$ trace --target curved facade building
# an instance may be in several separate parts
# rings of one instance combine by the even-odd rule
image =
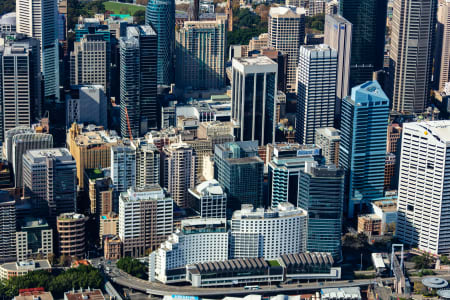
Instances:
[[[170,85],[173,81],[173,62],[175,42],[175,4],[174,0],[149,0],[146,12],[146,25],[151,25],[157,33],[158,41],[157,54],[158,52],[157,71],[157,85]]]
[[[65,213],[58,216],[57,221],[57,228],[59,248],[59,255],[67,255],[71,256],[84,257],[85,253],[85,224],[87,219],[84,215],[80,214],[72,213]]]

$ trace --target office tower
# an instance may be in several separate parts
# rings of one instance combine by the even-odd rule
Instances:
[[[176,46],[175,50],[176,54],[175,81],[178,88],[184,89],[188,88],[194,90],[219,89],[225,87],[225,67],[226,27],[226,20],[217,18],[216,21],[192,21],[184,22],[184,26],[176,31]]]
[[[286,77],[288,64],[288,56],[287,54],[272,48],[265,48],[260,50],[260,54],[268,57],[272,60],[277,63],[278,67],[277,80],[277,91],[280,92],[286,93],[287,81]]]
[[[24,193],[31,197],[35,210],[55,218],[58,214],[76,211],[76,197],[77,193],[76,174],[76,163],[69,151],[65,148],[54,148],[50,149],[30,150],[26,152],[23,157],[23,179]]]
[[[73,123],[90,124],[100,125],[107,129],[107,99],[102,85],[82,85],[78,86],[71,86],[70,91],[66,96],[66,125],[68,129]]]
[[[72,124],[66,136],[66,143],[70,152],[76,161],[77,167],[77,178],[80,189],[84,189],[84,175],[85,169],[102,168],[110,167],[111,159],[111,147],[117,144],[118,140],[118,136],[111,135],[107,132],[103,130],[103,127],[90,125],[86,127],[80,124]]]
[[[322,149],[322,155],[325,159],[327,164],[333,164],[338,166],[339,158],[339,146],[341,137],[340,136],[340,131],[332,127],[327,127],[321,128],[316,129],[315,134],[315,144]]]
[[[430,97],[429,82],[431,77],[432,63],[432,48],[433,36],[435,28],[435,18],[437,1],[431,0],[407,0],[394,2],[390,55],[390,64],[389,73],[390,89],[393,110],[399,112],[419,113],[425,111],[426,106]],[[352,58],[354,54],[352,51]]]
[[[188,20],[191,21],[198,21],[199,19],[200,1],[198,0],[190,0],[188,11]]]
[[[272,207],[276,207],[282,203],[288,202],[298,207],[298,191],[299,187],[300,173],[304,170],[306,162],[312,162],[320,158],[320,148],[312,145],[286,144],[275,144],[273,148],[273,156],[271,160],[268,164],[268,195],[269,205]]]
[[[157,84],[162,85],[169,86],[173,81],[175,45],[175,2],[172,0],[149,0],[146,11],[146,18],[145,25],[151,25],[155,31],[157,36]]]
[[[111,164],[110,162],[111,170],[111,177],[114,187],[115,191],[119,194],[126,191],[131,187],[136,187],[136,151],[131,146],[121,145],[117,146],[111,147]]]
[[[305,34],[305,22],[304,24],[305,11],[303,8],[295,7],[270,7],[268,25],[269,41],[268,46],[284,52],[284,53],[288,54],[287,87],[287,92],[296,92],[297,84],[296,85],[298,61],[300,47],[303,43]]]
[[[74,42],[74,49],[70,54],[70,85],[102,85],[105,92],[107,89],[107,47],[110,45],[104,39],[103,35],[97,34],[86,34],[78,41]]]
[[[23,156],[28,150],[41,149],[47,149],[53,147],[53,136],[49,134],[35,133],[25,133],[23,134],[17,134],[13,136],[12,143],[12,164],[14,175],[14,179],[15,187],[23,187],[22,171],[23,161]]]
[[[160,154],[158,150],[154,144],[149,143],[145,140],[137,140],[133,142],[132,147],[134,147],[136,152],[136,187],[142,187],[153,184],[160,184]]]
[[[171,234],[165,242],[154,252],[150,255],[149,272],[150,281],[157,279],[161,282],[167,282],[185,276],[186,272],[180,273],[175,271],[182,269],[184,270],[187,264],[202,262],[224,261],[228,259],[229,255],[229,234],[227,231],[226,219],[205,219],[187,219],[181,221],[181,230]]]
[[[164,147],[161,153],[161,178],[162,186],[168,190],[174,201],[179,207],[184,208],[189,207],[188,198],[188,189],[194,187],[196,182],[196,173],[195,167],[197,158],[195,152],[191,147],[184,143],[175,143]]]
[[[48,254],[53,253],[53,231],[45,219],[30,217],[26,217],[19,225],[19,231],[16,232],[16,251],[17,261],[24,261],[40,254],[46,257]]]
[[[247,141],[243,142],[231,142],[215,146],[214,157],[214,177],[221,185],[228,196],[227,207],[233,210],[241,208],[241,204],[251,204],[255,207],[261,207],[263,204],[263,193],[264,163],[258,156],[258,145],[256,141]]]
[[[0,32],[16,32],[16,12],[14,11],[15,12],[10,12],[2,15],[0,18]]]
[[[188,190],[192,199],[191,203],[191,207],[199,213],[201,218],[226,218],[227,195],[222,188],[217,180],[213,179],[211,180],[205,181],[200,184],[194,188]]]
[[[149,185],[144,187],[135,189],[131,188],[125,192],[121,193],[119,201],[119,236],[123,244],[123,256],[141,257],[144,256],[147,250],[155,250],[173,231],[173,201],[171,197],[167,196],[163,189],[158,185]]]
[[[241,209],[234,211],[231,220],[231,243],[230,247],[231,251],[230,256],[234,258],[239,258],[262,257],[266,259],[277,259],[283,254],[301,253],[306,251],[307,239],[307,221],[308,215],[305,210],[296,207],[290,203],[282,203],[276,208],[266,210],[263,208],[255,208],[251,205],[243,205]]]
[[[275,116],[277,85],[277,64],[265,56],[256,57],[233,59],[232,64],[232,119],[236,127],[235,132],[236,140],[243,141],[251,141],[256,140],[261,145],[275,142]]]
[[[3,220],[0,224],[0,262],[10,261],[14,261],[16,258],[15,237],[16,231],[16,217],[15,200],[10,196],[8,191],[0,191],[0,220]]]
[[[158,108],[156,97],[157,95],[156,72],[157,64],[157,37],[155,31],[150,26],[127,27],[127,36],[120,39],[120,119],[121,135],[124,137],[130,137],[130,131],[133,138],[142,136],[147,132],[149,128],[157,128]]]
[[[436,84],[435,88],[441,91],[444,89],[446,82],[450,82],[450,65],[449,67],[450,55],[450,1],[444,0],[439,3],[438,10],[437,18],[436,41],[435,55],[434,66],[434,73],[433,80]]]
[[[347,210],[348,216],[352,217],[354,212],[355,207],[358,203],[360,208],[373,198],[383,197],[384,171],[386,148],[386,136],[389,113],[389,100],[376,80],[352,88],[351,96],[344,98],[342,105],[341,134],[341,141],[339,147],[339,166],[343,168],[347,173],[347,189],[346,193],[349,197]]]
[[[6,131],[5,132],[5,136],[2,149],[3,153],[2,157],[12,165],[13,160],[12,158],[12,154],[13,138],[16,134],[29,133],[34,133],[34,130],[27,126],[20,126],[13,129]]]
[[[19,126],[30,126],[40,114],[40,100],[41,102],[40,92],[39,47],[39,40],[29,38],[20,42],[13,42],[3,48],[3,54],[0,58],[3,61],[0,63],[2,74],[0,77],[3,92],[2,103],[2,116],[3,114],[1,138],[5,132]]]
[[[296,141],[302,144],[313,144],[315,132],[316,128],[331,127],[334,125],[334,119],[336,100],[337,62],[338,55],[337,51],[324,44],[319,45],[305,46],[300,47],[298,74],[297,102],[296,115]]]
[[[350,88],[372,79],[372,73],[383,68],[385,37],[387,6],[387,0],[343,0],[339,2],[339,14],[352,24],[351,60],[350,65]]]
[[[417,246],[420,250],[435,254],[449,253],[450,249],[449,227],[447,226],[450,216],[446,211],[450,202],[450,196],[446,191],[450,183],[449,165],[450,145],[450,121],[432,121],[413,123],[404,123],[402,137],[398,194],[398,218],[396,228],[396,235],[402,243]]]
[[[350,87],[350,71],[351,57],[352,35],[352,24],[344,18],[338,15],[325,15],[325,30],[324,43],[337,51],[338,58],[337,59],[337,73],[336,92],[337,100],[335,110],[335,121],[340,118],[341,106],[342,99],[348,95]]]
[[[50,99],[59,100],[59,60],[57,30],[57,0],[16,0],[16,12],[17,32],[25,34],[30,37],[38,39],[40,42],[41,71],[44,78],[44,95],[46,99]]]
[[[344,170],[334,165],[319,165],[315,162],[311,163],[307,163],[304,169],[301,173],[301,177],[299,181],[299,197],[298,206],[308,212],[308,229],[307,250],[313,252],[327,252],[332,254],[335,260],[341,260],[341,244],[342,222],[344,202]]]
[[[80,258],[84,257],[86,248],[86,243],[85,239],[86,231],[86,221],[89,219],[82,214],[70,213],[65,213],[57,216],[57,223],[58,249],[60,255],[75,256]]]
[[[84,184],[87,196],[88,196],[89,202],[90,213],[99,217],[113,212],[114,196],[114,189],[112,181],[109,175],[109,169],[86,169],[84,176],[85,183]]]

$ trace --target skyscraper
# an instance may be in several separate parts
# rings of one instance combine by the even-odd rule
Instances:
[[[189,207],[188,198],[188,189],[193,188],[196,183],[196,161],[197,157],[193,148],[184,143],[174,143],[164,147],[161,153],[161,178],[162,186],[166,188],[171,195],[174,201],[179,207],[184,208]]]
[[[300,49],[299,57],[297,99],[296,120],[296,141],[301,144],[313,144],[315,137],[315,129],[323,127],[329,127],[334,125],[334,116],[336,99],[337,61],[338,55],[337,51],[324,44],[320,45],[302,46]]]
[[[15,202],[13,198],[11,198],[8,191],[0,191],[0,220],[3,220],[0,223],[0,262],[10,261],[14,261],[16,257],[15,237],[16,231],[16,215]]]
[[[60,99],[59,90],[59,56],[58,52],[57,21],[57,0],[16,0],[16,12],[17,32],[22,33],[34,38],[40,40],[41,64],[41,68],[44,78],[44,94],[47,99]]]
[[[102,85],[105,92],[107,89],[107,47],[110,45],[104,39],[103,35],[97,34],[87,34],[82,37],[80,41],[74,43],[74,50],[70,54],[70,85]]]
[[[337,71],[336,94],[337,97],[335,111],[335,124],[340,124],[339,119],[340,119],[341,105],[342,99],[348,95],[350,87],[350,71],[351,57],[352,35],[352,24],[344,18],[338,15],[325,15],[325,30],[324,43],[336,50],[338,55],[337,62]]]
[[[146,25],[151,25],[155,31],[157,35],[157,85],[170,85],[173,81],[173,73],[174,67],[173,63],[175,50],[175,0],[149,0],[146,11]]]
[[[214,157],[214,177],[223,187],[228,196],[227,207],[233,210],[241,208],[241,204],[251,204],[255,207],[261,207],[263,204],[263,190],[264,168],[264,162],[257,155],[258,145],[256,141],[246,141],[242,142],[233,142],[217,145],[215,146]]]
[[[359,204],[361,206],[372,199],[383,196],[384,180],[384,171],[386,148],[386,139],[389,111],[389,100],[376,80],[352,88],[351,96],[344,98],[342,105],[341,139],[339,153],[339,166],[343,168],[347,173],[347,190],[346,194],[349,198],[347,212],[350,217],[353,216],[355,205]]]
[[[80,86],[71,86],[70,90],[70,94],[66,95],[66,125],[68,129],[74,122],[78,124],[94,124],[107,128],[107,98],[105,94],[104,86],[100,85],[82,85]]]
[[[183,27],[176,32],[176,55],[177,59],[176,68],[175,79],[177,87],[184,89],[189,88],[194,90],[198,90],[214,88],[216,89],[225,87],[225,62],[226,32],[226,23],[225,19],[216,18],[216,21],[193,21],[185,22]]]
[[[437,1],[433,0],[405,0],[394,2],[392,29],[391,39],[389,81],[390,79],[390,92],[392,96],[393,110],[400,112],[409,112],[414,113],[423,112],[430,97],[429,82],[431,77],[432,63],[432,44],[435,27],[436,9]]]
[[[344,171],[334,165],[319,165],[315,162],[312,163],[307,163],[304,169],[301,173],[301,177],[299,181],[299,197],[298,206],[308,212],[308,229],[307,250],[313,252],[330,252],[335,260],[341,259],[341,245],[342,223],[344,200]]]
[[[130,188],[136,186],[136,153],[135,149],[130,146],[122,145],[118,146],[111,147],[111,177],[114,187],[115,191],[119,194],[126,191]]]
[[[264,55],[258,57],[254,57],[233,59],[232,66],[232,119],[236,127],[236,140],[245,141],[256,140],[262,145],[275,142],[275,116],[277,88],[277,73],[278,69],[277,64]]]
[[[433,81],[436,83],[436,88],[441,91],[445,88],[445,83],[450,81],[450,68],[449,64],[450,58],[450,1],[446,0],[439,3],[438,10],[437,21],[435,58],[434,73]]]
[[[157,120],[158,116],[156,70],[157,68],[157,35],[151,26],[136,26],[127,28],[127,37],[121,39],[120,44],[120,103],[121,135],[128,138],[131,130],[132,138],[142,136],[147,132],[149,128],[157,128]]]
[[[303,43],[305,34],[305,22],[304,24],[305,11],[303,8],[295,7],[271,7],[269,14],[268,28],[269,38],[269,46],[288,54],[287,81],[287,92],[295,92],[297,87],[296,83],[299,51],[300,47]]]
[[[26,195],[30,196],[33,201],[33,205],[37,212],[56,218],[59,214],[72,212],[76,211],[76,197],[77,193],[76,174],[76,163],[69,151],[65,148],[54,148],[52,149],[29,150],[23,157],[23,184]]]
[[[340,0],[339,14],[352,24],[351,66],[350,67],[350,88],[372,79],[372,73],[383,68],[387,6],[387,0]]]
[[[450,202],[450,195],[447,191],[450,181],[450,121],[432,121],[413,123],[405,123],[403,126],[398,193],[398,217],[396,229],[396,236],[405,244],[417,246],[421,250],[434,254],[449,253],[450,249],[450,229],[448,225],[450,221],[450,216],[447,212]]]

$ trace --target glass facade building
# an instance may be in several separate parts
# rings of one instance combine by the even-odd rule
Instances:
[[[301,173],[298,192],[299,196],[298,206],[308,211],[308,229],[307,250],[313,252],[327,252],[332,254],[335,260],[341,260],[341,240],[342,222],[344,199],[344,171],[340,168],[332,165],[306,167]]]
[[[174,66],[173,64],[175,48],[175,0],[149,0],[146,12],[146,25],[151,25],[157,33],[157,85],[169,85],[173,82]]]
[[[353,25],[352,30],[351,64],[350,69],[350,88],[372,79],[372,73],[383,68],[387,5],[387,0],[340,0],[339,13]]]
[[[342,104],[341,137],[339,156],[339,165],[347,171],[347,181],[346,185],[349,190],[345,193],[349,196],[348,203],[348,215],[353,217],[354,207],[357,203],[361,206],[372,199],[382,197],[383,195],[385,159],[386,149],[386,140],[389,111],[389,99],[383,91],[377,81],[371,81],[363,84],[352,89],[351,96],[345,97]]]

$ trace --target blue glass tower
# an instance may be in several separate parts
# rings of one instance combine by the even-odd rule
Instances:
[[[146,25],[151,25],[157,33],[158,44],[157,49],[157,65],[157,85],[170,85],[173,81],[174,68],[173,63],[175,44],[175,0],[149,0],[146,12]]]
[[[339,165],[347,172],[346,193],[348,204],[348,215],[352,218],[354,211],[354,206],[359,204],[360,208],[371,200],[383,196],[384,174],[386,147],[386,139],[389,111],[389,100],[377,81],[370,81],[352,88],[351,96],[347,96],[342,103],[341,128],[341,137],[339,157]]]

